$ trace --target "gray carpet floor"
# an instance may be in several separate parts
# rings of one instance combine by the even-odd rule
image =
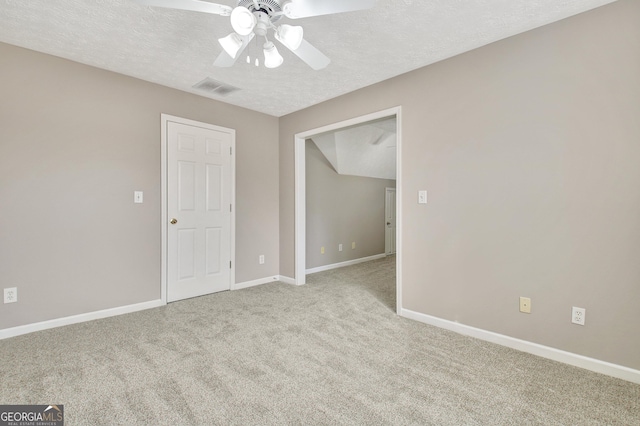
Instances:
[[[0,341],[0,404],[64,404],[67,425],[301,425],[305,424],[422,425],[640,425],[640,386],[404,319],[395,314],[394,258],[389,258],[308,276],[308,285],[297,287],[277,282],[248,289],[205,296],[146,311],[43,331]]]

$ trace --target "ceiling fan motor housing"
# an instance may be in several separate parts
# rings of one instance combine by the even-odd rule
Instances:
[[[260,23],[261,18],[261,14],[267,15],[268,22],[274,23],[281,19],[282,15],[282,10],[281,3],[284,1],[270,0],[260,0],[256,1],[252,0],[239,0],[238,5],[245,7],[250,11],[257,17]]]

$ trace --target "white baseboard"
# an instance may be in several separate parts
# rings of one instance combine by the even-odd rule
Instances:
[[[296,282],[294,278],[292,278],[285,276],[279,275],[278,278],[279,281],[284,283],[292,285],[296,285]]]
[[[279,281],[279,276],[270,276],[272,277],[267,277],[250,281],[243,282],[241,283],[237,283],[231,286],[231,290],[238,290],[252,287],[272,282]]]
[[[640,384],[640,371],[626,367],[591,358],[523,340],[518,339],[451,321],[423,314],[406,309],[401,309],[400,316],[476,338],[549,359],[632,382]]]
[[[0,330],[0,340],[25,334],[48,329],[109,317],[130,313],[163,306],[163,301],[159,299],[152,301],[146,302],[82,314],[66,317]]]
[[[306,274],[310,274],[325,271],[353,265],[374,260],[380,259],[386,257],[386,254],[382,253],[384,254],[380,254],[362,258],[347,261],[313,268],[306,270]]]

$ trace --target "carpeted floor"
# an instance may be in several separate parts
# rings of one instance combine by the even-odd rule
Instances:
[[[299,287],[277,283],[178,302],[161,308],[39,332],[0,341],[0,404],[64,404],[66,425],[198,425],[344,424],[379,425],[640,425],[640,386],[400,318],[395,315],[394,258],[389,258],[308,276],[308,285]]]

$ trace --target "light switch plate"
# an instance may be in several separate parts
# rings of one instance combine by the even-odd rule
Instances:
[[[143,203],[143,191],[134,191],[134,203]]]
[[[427,204],[427,191],[425,190],[420,190],[418,193],[418,203],[421,204]]]

